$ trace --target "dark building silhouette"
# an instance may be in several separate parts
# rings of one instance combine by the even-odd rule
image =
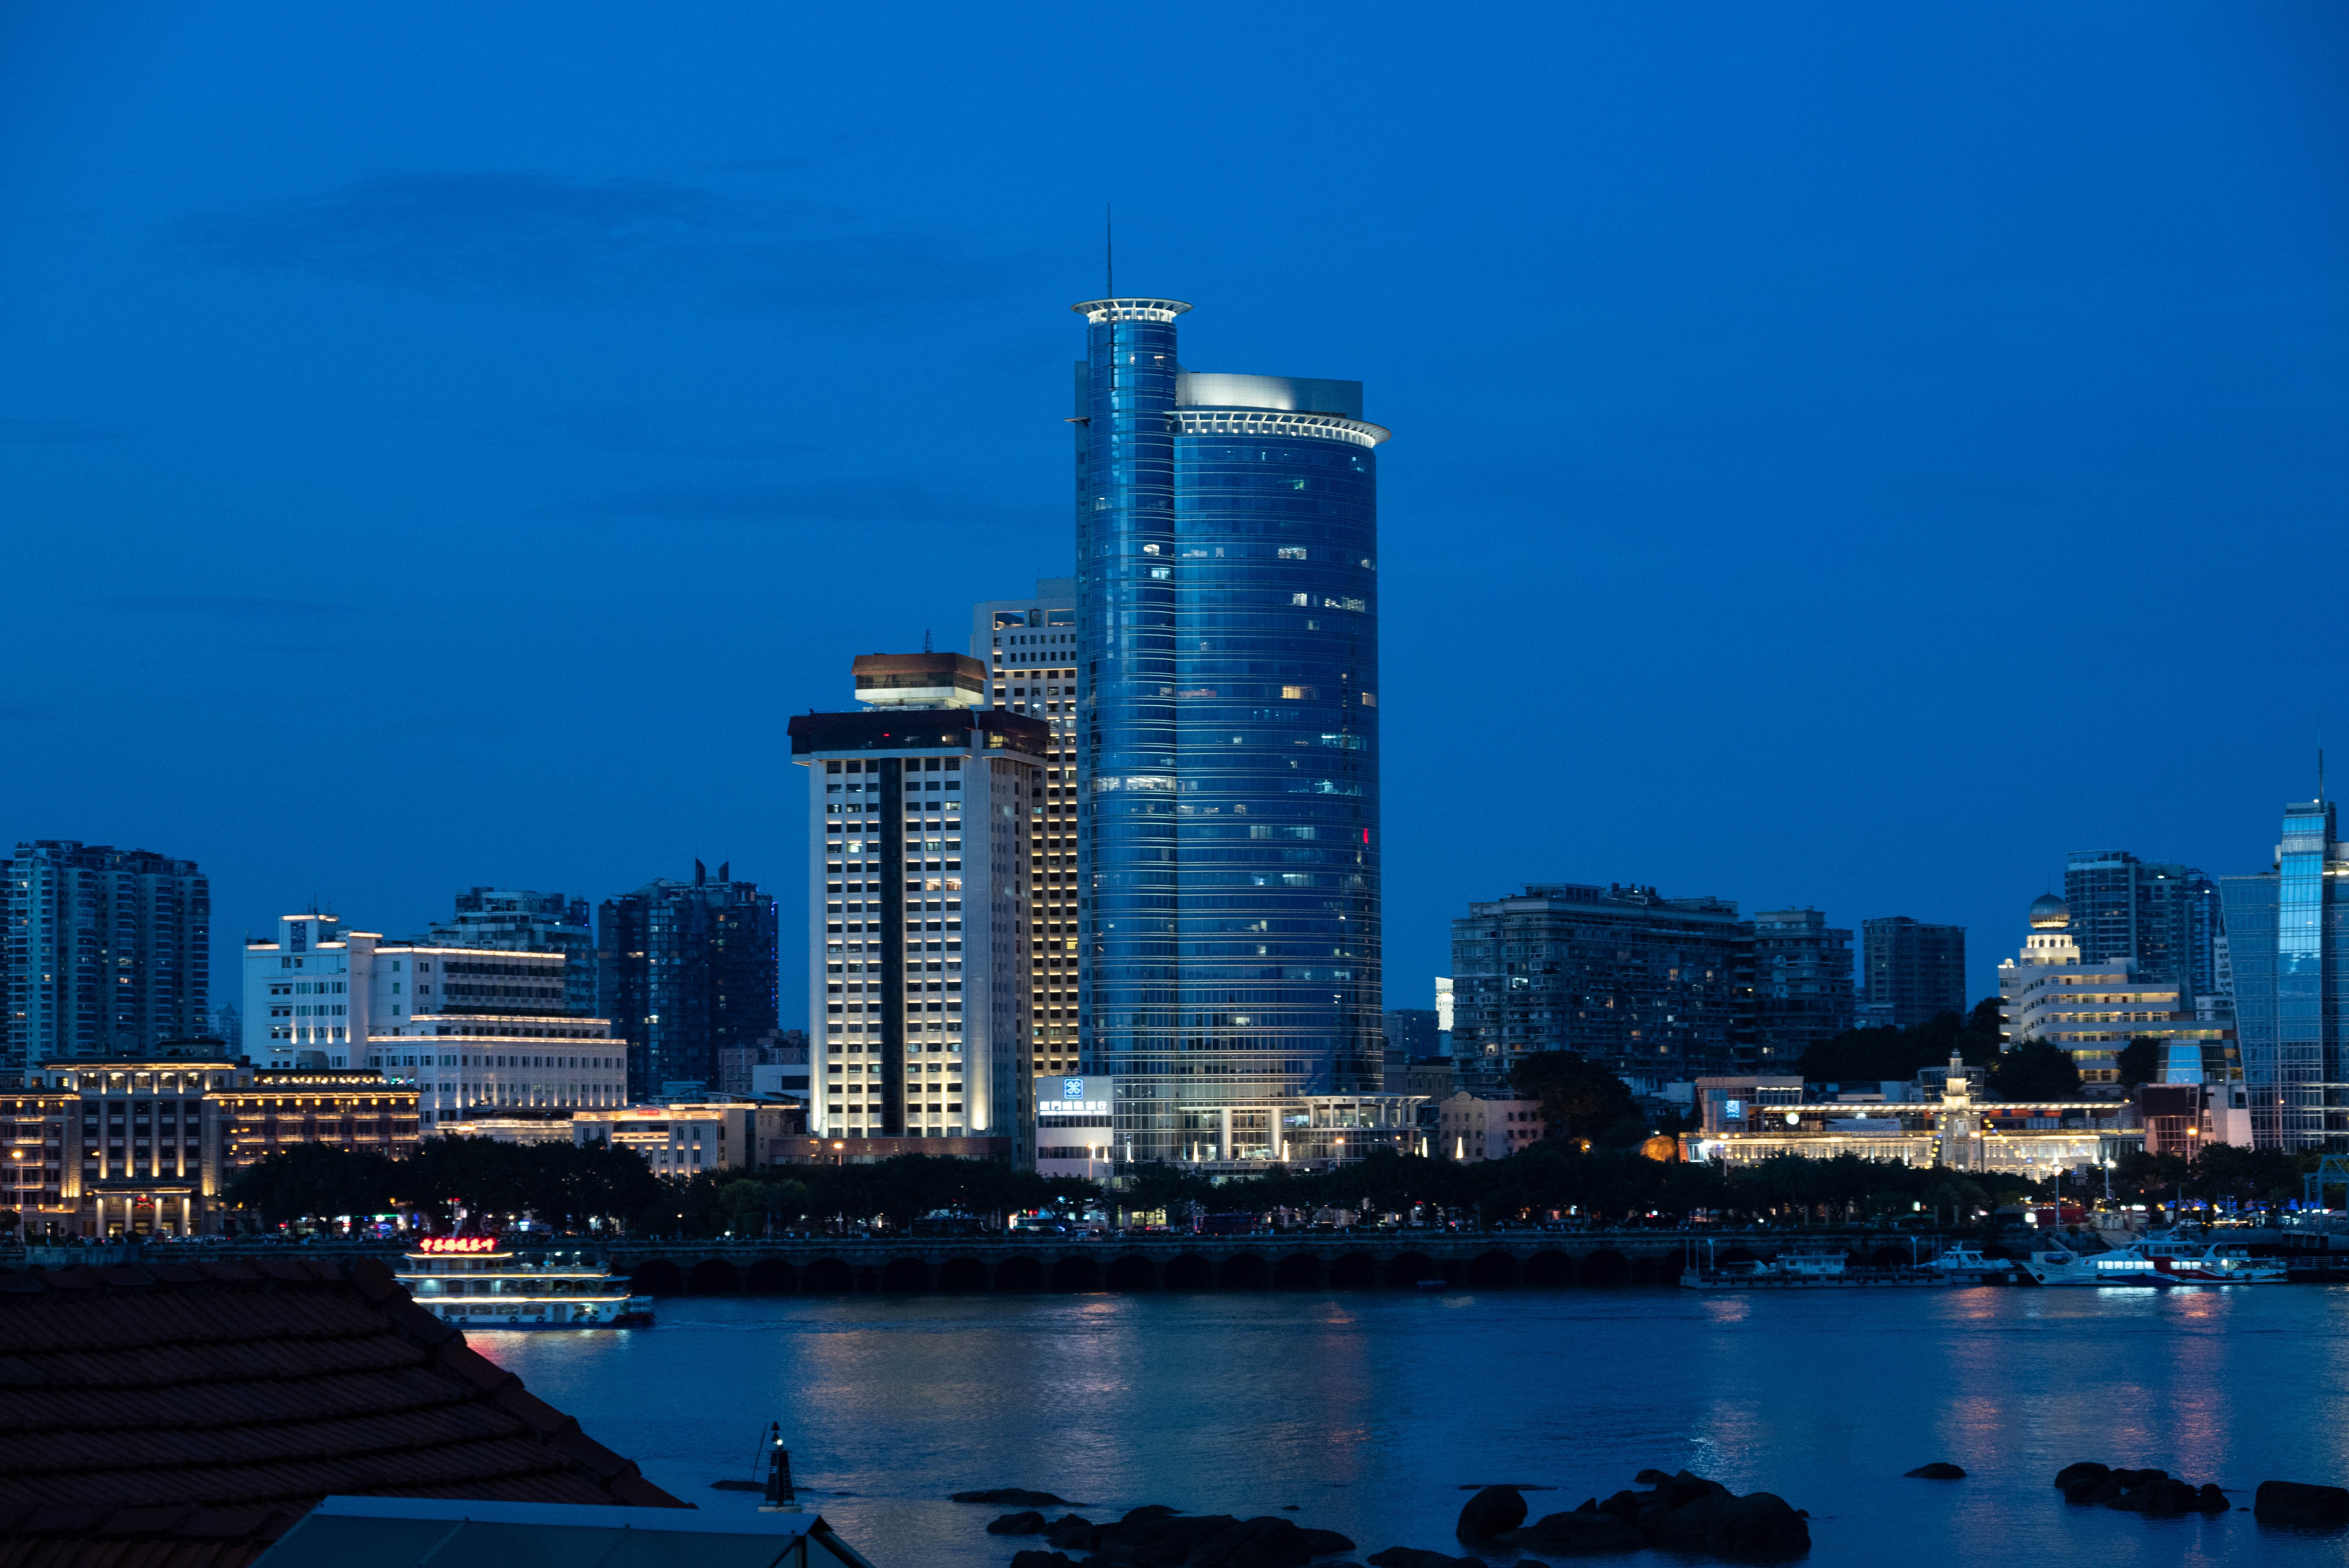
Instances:
[[[778,925],[775,901],[751,882],[730,880],[730,864],[722,862],[714,880],[698,860],[690,883],[661,879],[600,905],[596,952],[602,1015],[627,1042],[629,1091],[633,1099],[648,1099],[674,1084],[705,1091],[719,1083],[720,1048],[751,1046],[777,1028]]]
[[[1851,930],[1828,926],[1825,913],[1813,908],[1756,913],[1751,923],[1749,1022],[1750,1060],[1744,1064],[1766,1071],[1799,1059],[1810,1045],[1853,1027],[1856,1009]]]
[[[1966,1012],[1965,933],[1963,926],[1923,923],[1904,915],[1867,920],[1863,924],[1864,968],[1861,982],[1868,1024],[1907,1027],[1924,1023],[1943,1012]]]
[[[5,1066],[22,1069],[44,1060],[137,1053],[166,1040],[200,1036],[209,1027],[209,883],[194,861],[67,840],[19,842],[8,864],[0,912],[5,926]]]
[[[2215,948],[2222,926],[2216,885],[2203,871],[2175,862],[2147,862],[2125,851],[2075,851],[2066,858],[2064,896],[2084,963],[2097,964],[2125,958],[2133,960],[2137,977],[2175,982],[2191,1007],[2193,998],[2216,995]]]

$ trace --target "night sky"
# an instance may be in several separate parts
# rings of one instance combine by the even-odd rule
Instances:
[[[1423,1007],[1455,913],[1530,879],[1653,883],[1668,892],[1965,923],[1977,995],[2071,849],[2119,847],[2226,873],[2267,868],[2280,805],[2312,793],[2320,727],[2349,766],[2342,693],[2349,15],[2334,5],[1023,7],[57,5],[0,6],[0,520],[5,522],[0,839],[74,838],[195,857],[213,879],[216,1000],[233,996],[239,938],[316,898],[366,929],[411,934],[475,882],[605,896],[720,860],[781,895],[783,1022],[803,1023],[803,776],[788,762],[787,715],[849,706],[852,654],[965,645],[971,603],[1071,570],[1070,377],[1114,201],[1119,291],[1183,297],[1187,366],[1363,380],[1381,449],[1387,999]]]

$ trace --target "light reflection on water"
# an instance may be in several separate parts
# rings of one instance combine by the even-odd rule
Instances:
[[[2167,1522],[2063,1505],[2049,1478],[2074,1460],[2149,1466],[2249,1492],[2263,1478],[2338,1481],[2349,1471],[2349,1427],[2334,1418],[2349,1390],[2349,1289],[2275,1287],[2167,1291],[1981,1289],[1722,1296],[1681,1291],[751,1300],[668,1298],[651,1333],[473,1335],[471,1342],[672,1491],[708,1509],[750,1510],[755,1498],[708,1490],[719,1476],[748,1476],[757,1433],[780,1418],[812,1502],[883,1567],[1002,1568],[1019,1542],[982,1533],[992,1510],[945,1503],[948,1491],[999,1485],[1039,1487],[1118,1511],[1149,1501],[1247,1516],[1298,1503],[1299,1522],[1344,1531],[1367,1553],[1397,1543],[1447,1549],[1463,1485],[1500,1480],[1557,1486],[1529,1499],[1539,1514],[1618,1490],[1641,1467],[1690,1468],[1812,1511],[1816,1563],[2001,1564],[2046,1553],[2105,1563],[2339,1563],[2345,1542],[2258,1530],[2247,1513]],[[1901,1471],[1936,1459],[1965,1466],[1962,1483],[1907,1481]]]

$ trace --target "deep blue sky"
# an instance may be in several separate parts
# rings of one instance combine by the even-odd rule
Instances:
[[[74,837],[195,856],[212,874],[222,981],[239,936],[316,895],[374,929],[413,931],[475,882],[605,895],[721,859],[784,895],[784,1019],[801,1022],[802,777],[788,764],[787,714],[845,703],[853,652],[962,644],[971,603],[1069,569],[1069,366],[1083,346],[1069,303],[1099,293],[1101,204],[1118,203],[1120,288],[1188,298],[1184,357],[1193,367],[1360,378],[1381,423],[1388,999],[1423,1006],[1454,914],[1528,878],[1655,882],[1668,892],[1965,923],[1979,990],[2071,848],[2125,847],[2224,872],[2265,868],[2281,802],[2310,794],[2316,726],[2342,714],[2349,20],[2336,5],[1286,7],[1227,16],[1154,7],[32,5],[0,9],[0,517],[5,523],[0,838]]]

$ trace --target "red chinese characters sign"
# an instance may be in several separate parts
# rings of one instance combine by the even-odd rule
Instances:
[[[492,1236],[466,1235],[462,1236],[437,1236],[421,1238],[420,1251],[425,1253],[456,1254],[490,1253],[499,1250],[499,1239]]]

